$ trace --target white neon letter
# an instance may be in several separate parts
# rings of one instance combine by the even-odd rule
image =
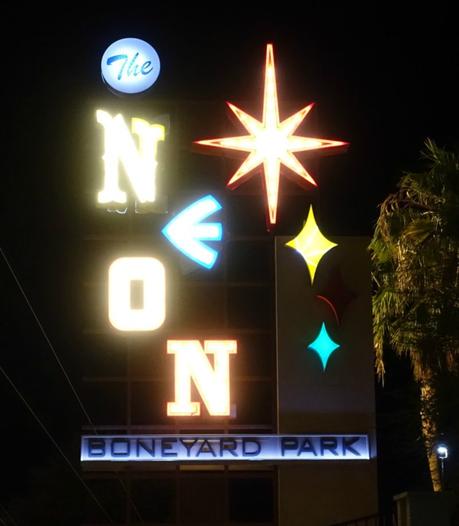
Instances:
[[[139,148],[120,113],[113,118],[109,113],[102,110],[97,110],[96,115],[97,122],[104,127],[104,154],[102,158],[104,162],[104,187],[98,194],[98,203],[102,205],[127,204],[127,194],[119,188],[119,162],[123,163],[126,175],[130,182],[138,203],[153,203],[156,199],[156,172],[157,164],[156,157],[158,141],[163,141],[165,137],[165,127],[156,123],[152,125],[144,120],[136,118],[131,119],[131,131],[139,137]]]
[[[237,342],[233,340],[209,340],[204,342],[204,349],[198,340],[168,340],[167,345],[167,354],[175,354],[175,401],[167,404],[167,416],[200,416],[200,402],[191,402],[191,380],[193,380],[201,397],[205,404],[210,415],[215,416],[230,416],[229,354],[237,354]],[[214,354],[214,367],[210,364],[207,354]]]
[[[109,297],[109,320],[116,329],[123,331],[151,331],[160,327],[165,319],[165,270],[163,265],[159,260],[149,257],[126,257],[115,260],[109,268],[109,281],[108,285]],[[143,293],[143,306],[139,308],[131,308],[131,287],[132,281],[141,281]]]

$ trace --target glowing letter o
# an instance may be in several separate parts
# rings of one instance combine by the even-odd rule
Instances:
[[[125,257],[114,260],[109,269],[108,297],[109,320],[116,329],[123,331],[152,331],[159,328],[164,322],[165,318],[165,270],[163,264],[157,259],[150,257]],[[143,288],[143,308],[131,308],[131,281],[141,281]]]

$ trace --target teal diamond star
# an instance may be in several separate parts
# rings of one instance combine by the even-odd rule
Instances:
[[[340,345],[334,342],[330,337],[326,329],[325,323],[323,323],[319,334],[317,337],[308,347],[314,350],[319,356],[321,360],[323,366],[323,370],[325,370],[328,360],[330,356]]]

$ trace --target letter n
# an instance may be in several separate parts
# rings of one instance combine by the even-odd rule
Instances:
[[[198,340],[168,340],[167,345],[167,354],[175,354],[175,401],[167,404],[167,416],[200,416],[200,402],[191,401],[191,381],[192,379],[211,416],[230,416],[230,387],[229,354],[237,354],[237,342],[233,340],[205,340],[204,349]],[[214,354],[213,367],[209,361],[208,354]]]
[[[104,153],[103,157],[105,171],[103,188],[98,194],[98,204],[114,207],[127,204],[127,197],[125,192],[119,188],[119,165],[121,161],[126,175],[129,180],[137,201],[144,204],[156,202],[156,170],[157,164],[156,157],[158,141],[163,141],[165,137],[165,130],[164,126],[157,124],[150,125],[147,121],[136,118],[132,118],[131,129],[132,133],[138,135],[138,147],[121,114],[112,117],[109,113],[102,110],[97,110],[96,115],[97,122],[104,127]]]

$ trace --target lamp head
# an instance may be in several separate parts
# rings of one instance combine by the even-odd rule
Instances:
[[[436,446],[436,453],[438,458],[443,460],[448,458],[448,449],[446,445],[444,444],[440,444]]]

